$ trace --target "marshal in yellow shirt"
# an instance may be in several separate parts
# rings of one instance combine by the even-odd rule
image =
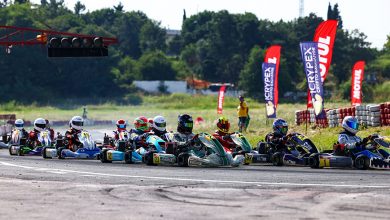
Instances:
[[[244,101],[237,107],[237,111],[238,117],[248,117],[248,107],[245,101]]]

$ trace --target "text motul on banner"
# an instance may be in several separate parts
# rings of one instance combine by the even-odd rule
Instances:
[[[276,118],[276,114],[275,95],[275,83],[276,79],[275,75],[276,69],[276,64],[272,63],[265,63],[265,61],[262,65],[262,69],[264,86],[264,93],[266,108],[266,114],[267,118]]]
[[[271,45],[267,50],[265,55],[264,62],[267,63],[271,63],[275,64],[275,71],[274,90],[274,101],[275,109],[278,105],[278,80],[279,70],[280,56],[281,46],[277,45]]]
[[[324,82],[328,73],[332,58],[334,42],[336,36],[337,26],[338,20],[328,20],[319,24],[316,29],[313,41],[318,43],[318,51],[320,67],[320,71],[322,83]],[[308,94],[307,107],[309,108],[313,108],[312,101],[309,91]]]
[[[226,87],[224,84],[222,87],[221,85],[218,95],[218,101],[217,110],[217,114],[222,114],[223,109],[224,95],[226,88]]]
[[[352,70],[351,89],[351,104],[354,105],[352,106],[361,105],[362,101],[362,84],[364,76],[364,72],[365,62],[363,61],[357,61],[354,65]]]
[[[318,42],[304,42],[300,44],[302,60],[304,65],[304,69],[308,85],[308,88],[312,99],[314,110],[316,116],[320,116],[324,114],[323,107],[323,86],[321,80],[318,51]]]

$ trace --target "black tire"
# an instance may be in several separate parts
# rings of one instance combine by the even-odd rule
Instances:
[[[124,159],[126,164],[133,164],[134,162],[132,160],[132,151],[126,151],[124,155]]]
[[[11,148],[12,150],[12,144],[9,148],[9,154],[13,156],[17,155],[13,153],[12,152]]]
[[[264,142],[258,142],[257,146],[257,150],[259,154],[267,154],[267,149],[266,151],[267,144]]]
[[[112,163],[112,161],[108,160],[107,157],[107,151],[110,149],[103,149],[100,154],[100,161],[103,163]]]
[[[42,151],[42,155],[44,159],[52,159],[49,157],[47,157],[46,151],[47,147],[43,147]]]
[[[190,155],[187,153],[183,153],[179,154],[177,158],[178,164],[178,166],[183,167],[187,167],[189,166],[188,162],[189,158]]]
[[[354,164],[356,168],[361,170],[365,170],[369,168],[370,161],[368,157],[364,155],[359,155],[355,158],[355,162]]]
[[[273,154],[271,158],[271,162],[272,162],[274,166],[283,166],[283,154],[281,152],[277,152]]]
[[[64,159],[66,158],[62,156],[62,152],[65,148],[64,147],[60,147],[59,149],[58,147],[57,154],[58,158],[60,159]]]
[[[145,156],[145,161],[147,165],[151,166],[155,166],[158,164],[154,164],[153,158],[153,154],[158,152],[156,151],[150,151],[146,153]]]
[[[319,164],[320,163],[319,160],[319,154],[314,154],[310,156],[309,159],[309,164],[311,168],[316,169],[322,168],[324,167],[320,167]]]

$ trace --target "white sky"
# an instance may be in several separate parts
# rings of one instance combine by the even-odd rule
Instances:
[[[299,13],[299,0],[108,0],[79,0],[86,6],[87,10],[92,11],[97,9],[111,7],[121,2],[124,6],[125,11],[139,10],[143,12],[151,19],[161,22],[162,27],[173,29],[181,29],[181,25],[183,13],[184,8],[188,17],[202,11],[207,10],[212,11],[227,10],[231,13],[240,13],[249,12],[253,13],[260,19],[267,19],[273,21],[277,21],[281,19],[288,21],[298,17]],[[367,35],[367,41],[371,42],[374,47],[381,49],[386,41],[388,35],[390,35],[390,0],[304,0],[304,14],[308,15],[311,11],[326,20],[328,3],[330,2],[332,6],[337,2],[339,6],[339,10],[343,20],[344,29],[350,30],[357,29]],[[78,0],[65,0],[66,6],[73,10],[74,5]],[[40,3],[40,0],[31,0],[31,2]]]

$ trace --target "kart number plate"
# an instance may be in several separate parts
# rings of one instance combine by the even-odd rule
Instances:
[[[156,164],[160,164],[161,160],[160,161],[160,156],[157,154],[153,154],[153,163]]]
[[[107,160],[108,160],[112,161],[113,155],[111,154],[113,153],[108,151],[107,154]]]
[[[245,154],[244,164],[245,162],[245,164],[249,164],[252,163],[253,155],[247,154]]]

